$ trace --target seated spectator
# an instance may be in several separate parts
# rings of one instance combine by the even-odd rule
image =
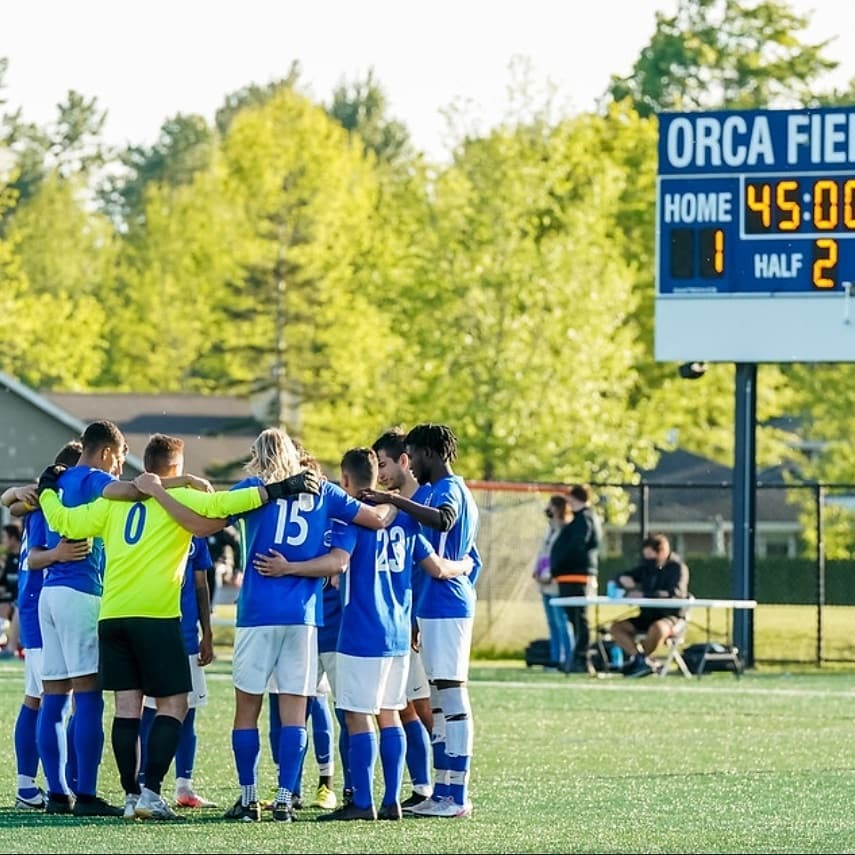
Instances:
[[[635,567],[617,577],[616,581],[626,592],[626,598],[684,598],[688,596],[689,570],[687,566],[677,554],[672,552],[668,538],[660,533],[643,539],[642,548],[642,561]],[[625,676],[640,677],[652,673],[655,669],[655,664],[651,657],[655,650],[672,632],[674,626],[686,613],[686,608],[641,607],[638,616],[614,622],[609,629],[612,639],[624,652],[627,663],[624,669]],[[636,635],[642,635],[640,651],[636,641]]]

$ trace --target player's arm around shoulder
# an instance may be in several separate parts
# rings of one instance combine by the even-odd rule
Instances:
[[[39,503],[46,519],[51,528],[58,533],[72,539],[78,539],[98,536],[103,532],[109,513],[109,500],[99,498],[92,502],[71,508],[64,506],[54,490],[50,489],[42,491],[39,497]]]

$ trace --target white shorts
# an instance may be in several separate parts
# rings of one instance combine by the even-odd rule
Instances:
[[[378,715],[381,709],[404,709],[406,705],[406,692],[409,655],[386,657],[357,657],[337,652],[336,677],[338,693],[335,698],[336,707],[351,712]]]
[[[249,694],[264,695],[267,691],[311,697],[316,691],[318,679],[317,628],[313,626],[299,625],[280,626],[236,627],[233,656],[233,685],[238,689]]]
[[[29,697],[36,698],[40,698],[43,692],[42,681],[43,652],[42,648],[24,648],[24,694]]]
[[[407,701],[426,699],[430,697],[430,687],[420,651],[411,650],[409,656],[409,672],[407,686]]]
[[[425,670],[430,681],[445,680],[464,682],[468,679],[469,662],[474,618],[418,618],[421,637],[421,655]]]
[[[189,654],[188,658],[191,676],[192,686],[192,690],[187,694],[189,708],[195,708],[207,705],[208,701],[205,671],[198,661],[198,654]],[[144,702],[144,707],[156,709],[156,704],[155,699],[145,695]]]
[[[99,661],[97,627],[101,601],[99,596],[88,594],[63,586],[44,587],[39,599],[39,619],[43,643],[42,680],[59,680],[97,674]]]
[[[337,653],[333,651],[319,653],[319,662],[318,671],[319,675],[318,690],[318,695],[327,692],[332,692],[333,699],[336,695],[336,669]],[[322,688],[324,683],[326,683],[326,689]]]

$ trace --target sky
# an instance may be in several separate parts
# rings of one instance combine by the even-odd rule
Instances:
[[[152,145],[163,122],[178,113],[197,113],[211,121],[226,95],[253,83],[261,85],[285,76],[294,60],[300,62],[302,87],[316,100],[327,104],[336,85],[364,78],[370,68],[387,95],[390,114],[406,124],[416,147],[435,159],[442,158],[452,141],[444,113],[452,104],[463,110],[470,130],[486,129],[500,122],[507,111],[512,61],[525,59],[536,94],[552,86],[557,107],[568,114],[593,109],[613,73],[625,77],[654,32],[656,11],[674,14],[676,0],[397,0],[133,0],[0,0],[0,56],[10,60],[3,92],[7,110],[22,108],[24,119],[46,125],[56,117],[56,106],[71,88],[96,101],[108,113],[104,137],[109,144]],[[842,65],[829,84],[843,85],[855,75],[855,4],[849,0],[790,0],[790,7],[812,19],[804,38],[813,41],[835,38],[825,54]]]

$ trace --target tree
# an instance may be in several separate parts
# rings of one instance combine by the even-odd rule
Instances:
[[[162,124],[157,142],[152,146],[131,146],[120,155],[124,173],[110,176],[100,190],[101,203],[119,227],[125,227],[142,217],[146,189],[156,183],[167,184],[175,187],[188,184],[196,173],[209,167],[216,150],[216,133],[201,116],[178,114]]]
[[[798,33],[806,29],[809,19],[794,12],[787,2],[748,2],[741,0],[679,0],[673,17],[659,11],[656,16],[656,32],[635,63],[631,74],[625,78],[613,77],[607,95],[616,102],[629,98],[640,115],[649,116],[662,110],[740,109],[818,104],[814,81],[839,64],[821,56],[829,41],[811,44],[798,40]]]
[[[370,68],[365,79],[349,83],[343,82],[334,90],[329,115],[350,132],[358,134],[367,149],[373,152],[381,162],[392,164],[411,159],[413,153],[408,131],[403,123],[389,117],[386,94],[374,76],[374,71]]]

